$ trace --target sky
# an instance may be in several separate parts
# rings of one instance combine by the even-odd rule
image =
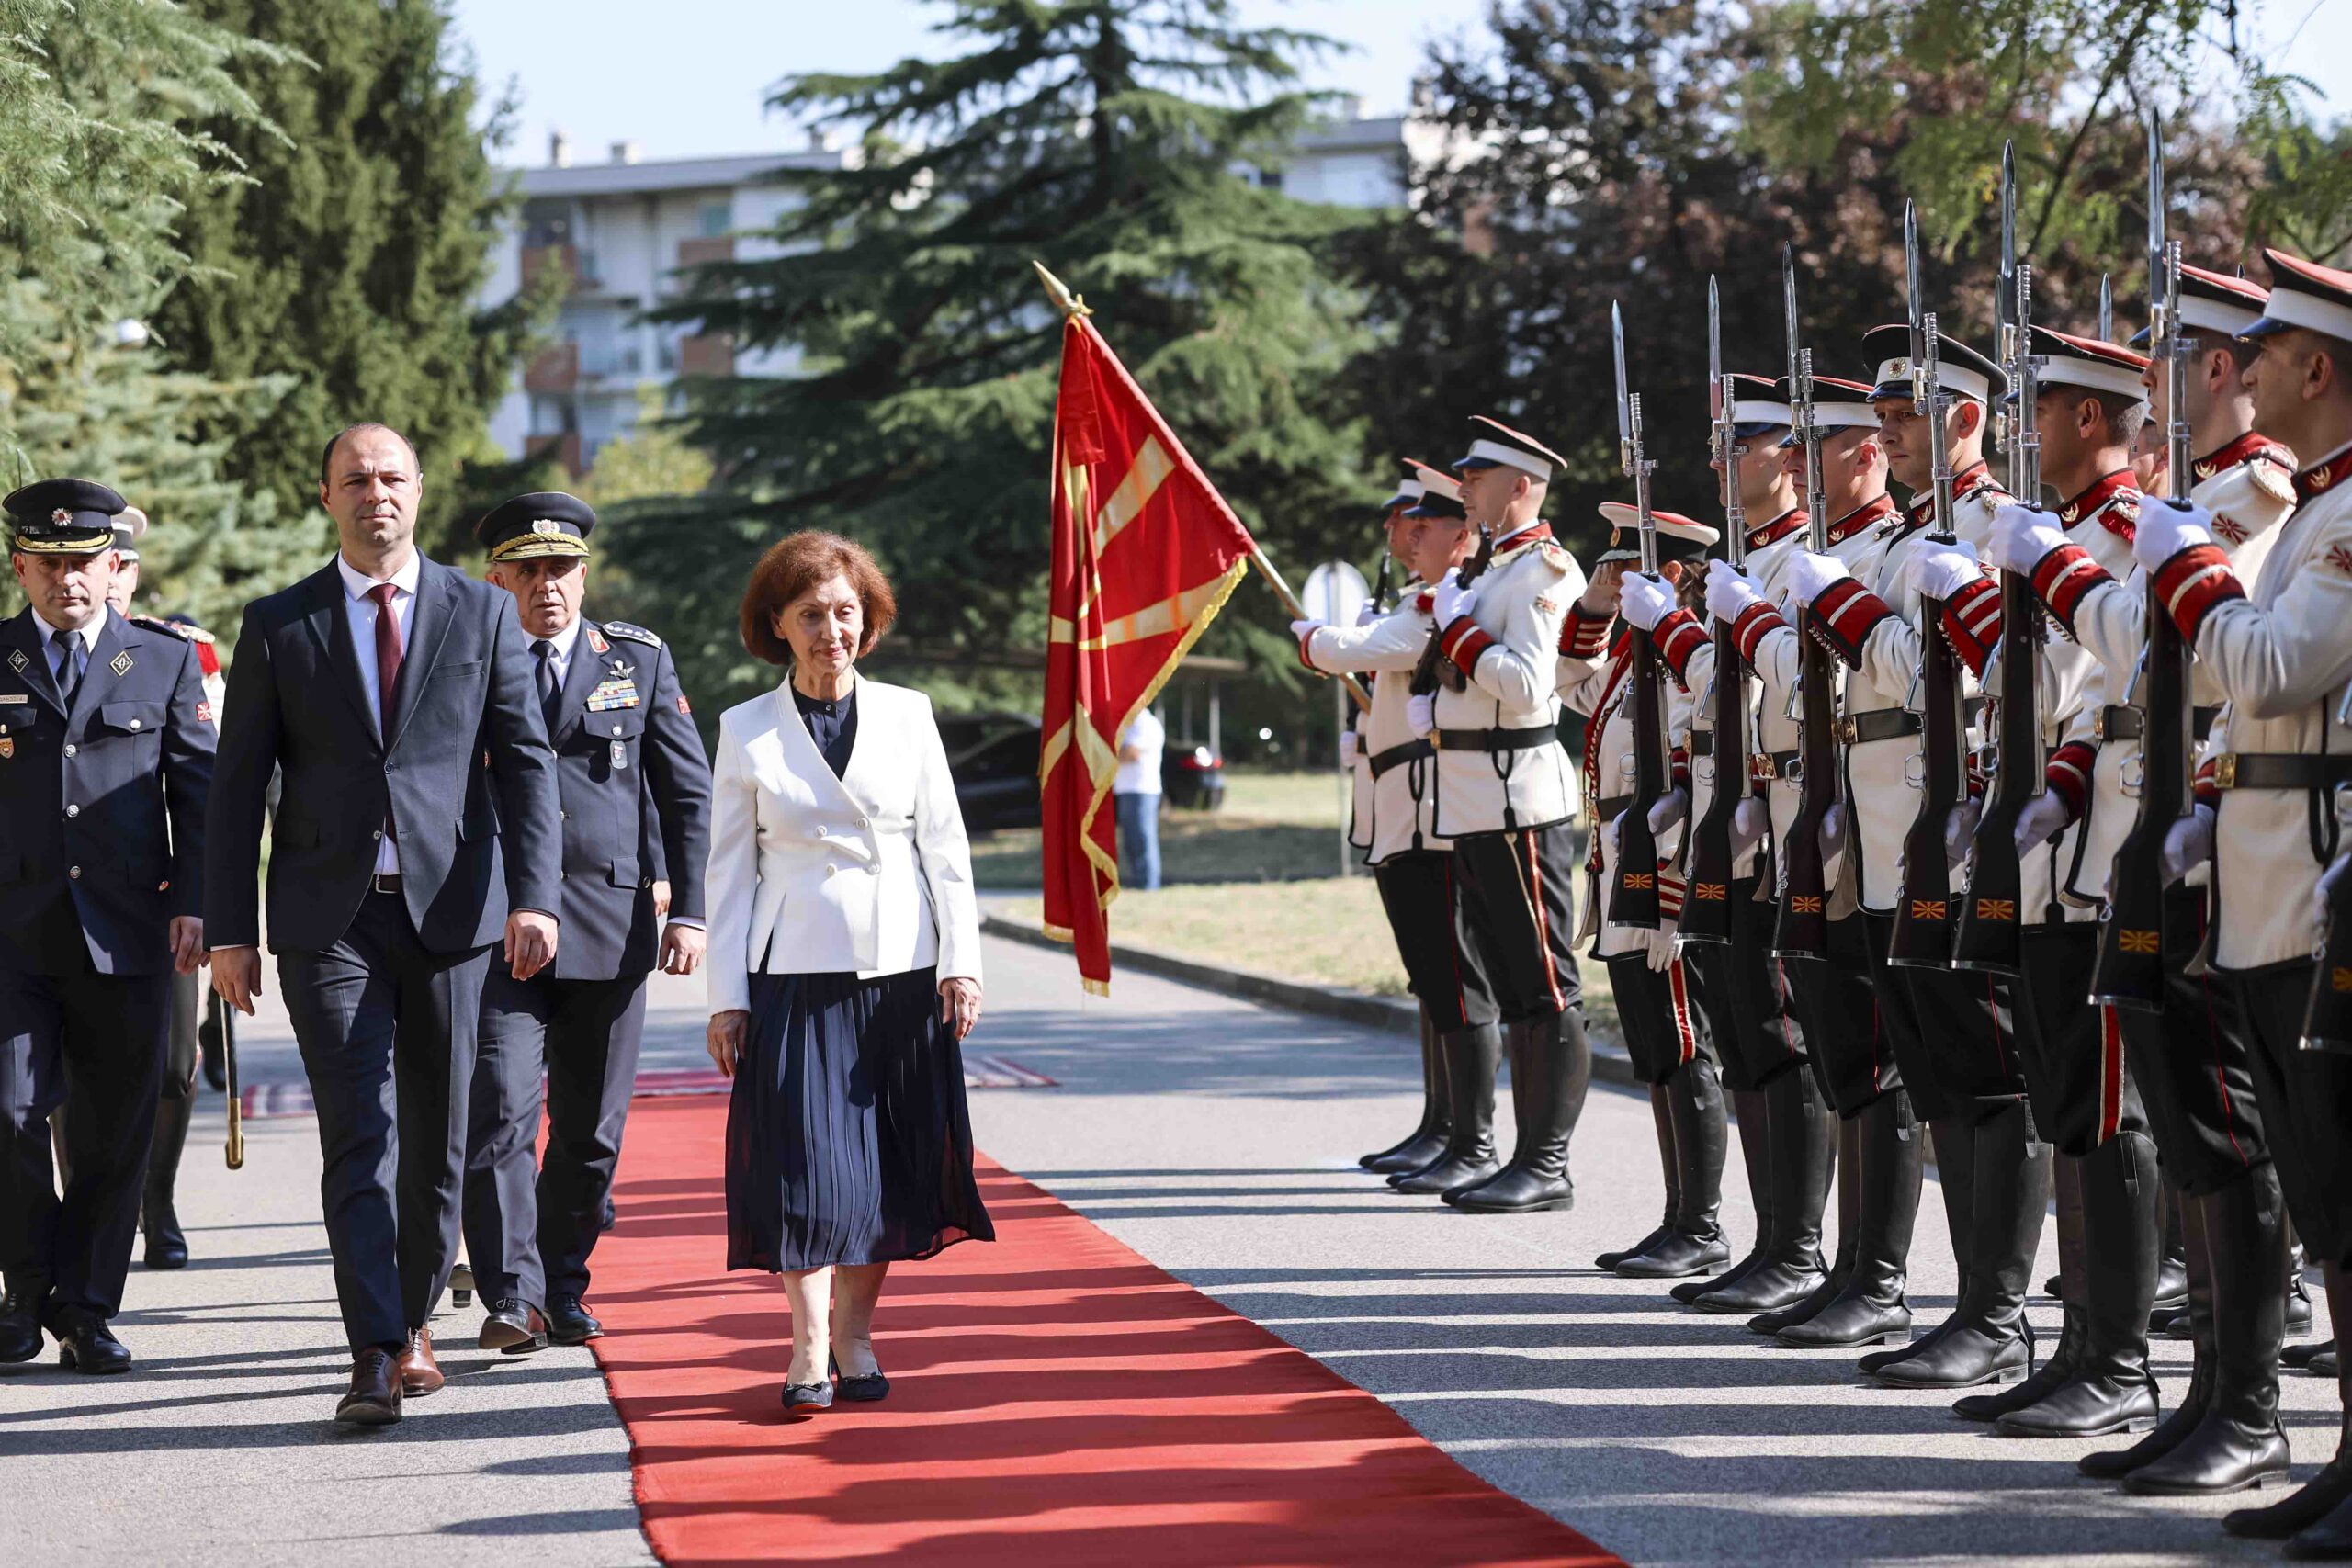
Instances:
[[[516,143],[503,157],[507,164],[544,164],[550,129],[565,130],[579,161],[601,161],[616,141],[634,140],[650,159],[805,146],[805,131],[763,114],[764,92],[779,76],[808,70],[865,71],[944,47],[928,28],[944,7],[917,0],[455,0],[454,10],[485,82],[495,91],[512,80],[522,99]],[[1355,47],[1313,70],[1309,85],[1358,95],[1367,114],[1394,113],[1404,107],[1412,76],[1430,38],[1477,28],[1489,0],[1238,0],[1245,21],[1326,34]],[[2330,110],[2352,113],[2352,0],[2252,0],[2242,8],[2273,56],[2288,58],[2314,82]]]

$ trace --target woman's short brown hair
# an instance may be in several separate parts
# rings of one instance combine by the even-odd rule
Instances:
[[[775,615],[817,586],[838,575],[846,577],[863,607],[864,630],[858,655],[869,654],[895,620],[896,601],[887,578],[869,554],[856,543],[831,532],[807,530],[787,536],[767,550],[753,570],[741,606],[741,634],[744,646],[752,655],[777,666],[791,662],[791,645],[774,630]]]

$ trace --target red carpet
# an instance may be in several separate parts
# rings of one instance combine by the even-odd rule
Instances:
[[[787,1419],[776,1401],[789,1361],[787,1314],[773,1278],[725,1272],[721,1148],[726,1100],[711,1096],[640,1100],[634,1109],[616,1187],[621,1223],[597,1247],[594,1303],[608,1331],[595,1348],[631,1438],[638,1497],[653,1547],[671,1564],[862,1562],[963,1568],[1093,1564],[1149,1568],[1618,1564],[1614,1555],[1466,1472],[1374,1398],[1145,1260],[1035,1186],[984,1162],[981,1186],[1001,1237],[895,1269],[876,1321],[877,1349],[894,1387],[888,1402]]]

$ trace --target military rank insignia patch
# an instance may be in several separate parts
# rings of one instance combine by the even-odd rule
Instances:
[[[211,704],[208,701],[201,701],[197,705],[196,716],[200,722],[213,722],[214,715]]]
[[[589,627],[587,631],[587,636],[592,650],[601,655],[609,650],[609,644],[594,627]]]
[[[683,715],[691,715],[692,711],[688,698],[682,693],[676,699],[676,706],[679,713]]]
[[[13,757],[15,743],[13,739],[6,736],[0,736],[0,761],[9,760]]]
[[[133,666],[134,661],[132,656],[127,649],[119,653],[109,663],[109,667],[118,679],[127,673]]]
[[[2352,549],[2339,544],[2329,550],[2324,558],[2324,563],[2348,576],[2352,576]]]
[[[21,674],[30,662],[28,656],[20,649],[12,650],[8,657],[8,663],[13,671]]]

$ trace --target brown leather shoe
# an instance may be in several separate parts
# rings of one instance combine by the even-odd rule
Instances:
[[[446,1380],[435,1359],[429,1328],[411,1329],[407,1347],[397,1359],[400,1383],[404,1393],[411,1397],[422,1397],[437,1392],[444,1387]]]
[[[548,1321],[537,1307],[508,1298],[487,1303],[490,1309],[481,1327],[478,1342],[481,1348],[513,1356],[529,1355],[548,1348]]]
[[[401,1418],[402,1382],[393,1356],[379,1347],[369,1347],[356,1355],[349,1391],[339,1403],[335,1418],[338,1422],[360,1426],[379,1426],[396,1423]]]

